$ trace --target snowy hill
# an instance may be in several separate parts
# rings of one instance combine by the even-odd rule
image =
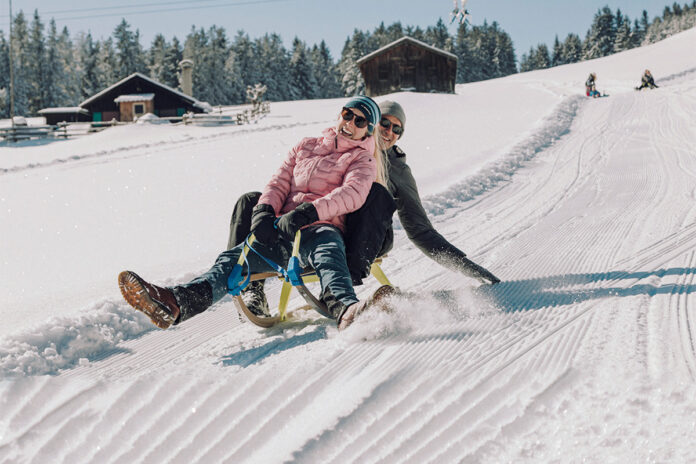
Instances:
[[[159,284],[183,282],[206,269],[226,244],[229,215],[238,194],[262,187],[292,143],[331,124],[345,99],[272,103],[270,116],[256,125],[217,128],[132,125],[73,140],[30,146],[0,146],[0,423],[0,463],[47,462],[201,462],[339,462],[694,462],[696,431],[696,156],[696,58],[696,28],[653,45],[592,61],[457,87],[457,95],[401,93],[388,96],[404,105],[408,118],[403,144],[432,220],[441,233],[504,280],[499,286],[483,287],[428,260],[397,229],[396,246],[383,266],[392,282],[423,295],[418,301],[397,300],[398,315],[368,314],[341,334],[330,321],[309,312],[267,331],[239,321],[230,299],[174,329],[159,331],[123,301],[116,286],[117,272],[128,268]],[[582,98],[583,82],[591,70],[598,74],[598,88],[612,96],[594,100]],[[639,93],[633,90],[645,68],[650,68],[661,89]],[[357,292],[364,295],[376,286],[369,280]]]

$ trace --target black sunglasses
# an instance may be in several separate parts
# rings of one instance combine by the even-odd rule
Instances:
[[[391,127],[392,132],[396,135],[400,136],[403,132],[403,127],[400,125],[395,124],[390,121],[390,120],[386,118],[382,118],[380,122],[380,124],[383,128],[388,129]]]
[[[344,107],[341,114],[343,119],[346,121],[354,120],[354,125],[359,128],[364,128],[368,125],[368,121],[365,117],[359,116],[349,109]]]

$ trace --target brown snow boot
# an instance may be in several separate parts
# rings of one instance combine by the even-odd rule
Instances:
[[[375,307],[383,311],[389,311],[390,309],[384,300],[386,298],[396,293],[396,289],[389,285],[383,285],[374,292],[371,297],[363,301],[355,303],[347,307],[343,313],[338,317],[338,330],[340,331],[345,329],[352,324],[357,316],[366,310]]]
[[[119,274],[118,279],[119,287],[124,298],[131,306],[147,315],[156,326],[162,329],[167,329],[176,321],[180,313],[180,309],[174,294],[171,289],[160,287],[150,284],[133,272],[129,271],[124,271]]]

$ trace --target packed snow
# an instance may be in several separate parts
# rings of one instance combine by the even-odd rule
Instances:
[[[345,99],[271,103],[271,114],[253,125],[212,127],[135,124],[65,141],[0,144],[0,463],[321,462],[696,462],[696,163],[696,32],[695,28],[661,42],[597,60],[459,86],[455,95],[399,93],[377,98],[400,101],[408,117],[402,142],[433,223],[444,236],[504,281],[487,287],[434,263],[413,247],[397,224],[396,245],[382,266],[394,285],[419,294],[419,298],[394,298],[395,313],[367,313],[341,334],[333,322],[305,310],[271,330],[241,322],[229,297],[202,315],[163,332],[122,300],[115,281],[119,272],[127,268],[160,285],[182,283],[206,270],[226,244],[231,209],[240,193],[261,189],[292,144],[333,124]],[[592,70],[606,98],[585,99],[583,81]],[[650,68],[660,89],[634,92],[644,68]],[[377,284],[369,278],[357,293],[366,296]],[[278,293],[276,285],[268,291],[272,302]]]

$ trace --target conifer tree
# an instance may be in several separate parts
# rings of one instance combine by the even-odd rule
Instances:
[[[628,17],[621,14],[620,10],[617,10],[615,19],[616,29],[616,35],[614,43],[614,52],[616,53],[633,48],[633,44],[631,27],[631,23]]]
[[[566,38],[563,43],[562,48],[562,62],[566,64],[573,63],[581,61],[582,57],[582,42],[580,38],[577,34],[570,33]]]
[[[258,61],[264,64],[259,69],[259,79],[257,82],[267,87],[267,91],[264,98],[270,101],[279,101],[291,99],[291,91],[292,83],[287,77],[290,64],[290,57],[283,45],[281,37],[277,34],[266,34],[265,36],[257,40],[255,44]]]
[[[95,94],[99,91],[99,82],[97,65],[98,53],[98,46],[94,41],[90,32],[86,34],[82,34],[78,37],[77,46],[78,59],[80,71],[79,74],[80,90],[79,100],[82,101]]]
[[[61,81],[53,81],[60,86],[57,94],[61,95],[60,106],[74,106],[78,104],[81,96],[80,83],[78,76],[79,69],[73,65],[74,61],[74,46],[68,28],[64,27],[58,37],[58,47],[59,61],[63,71],[63,77]]]
[[[319,46],[312,47],[311,55],[318,86],[318,98],[334,98],[342,96],[339,77],[337,70],[325,41],[322,40]]]
[[[132,32],[129,25],[124,18],[115,29],[113,35],[117,52],[117,60],[118,66],[116,70],[117,76],[119,80],[124,78],[135,72],[142,72],[147,73],[144,55],[139,40],[139,31]]]
[[[169,46],[165,38],[162,34],[157,34],[154,38],[147,54],[148,64],[148,75],[156,81],[164,83],[165,56],[169,47]]]
[[[563,53],[563,48],[561,42],[556,34],[552,51],[551,62],[551,66],[558,66],[564,64],[566,64],[564,60]]]
[[[243,82],[241,70],[238,69],[238,61],[234,49],[230,48],[225,64],[225,73],[229,89],[228,90],[233,104],[240,104],[245,102],[246,96],[246,87]]]
[[[311,99],[316,98],[317,80],[316,80],[309,51],[307,49],[306,44],[296,37],[293,41],[293,49],[290,61],[290,78],[292,83],[294,99]]]
[[[180,89],[180,64],[183,59],[183,49],[177,37],[173,37],[171,42],[165,51],[160,77],[161,78],[161,82],[175,89]]]
[[[96,70],[97,68],[97,84],[100,91],[114,84],[118,81],[118,64],[115,50],[114,49],[112,37],[110,37],[103,41],[98,42],[97,51]]]
[[[11,49],[13,65],[14,83],[14,115],[28,116],[30,111],[29,95],[31,91],[30,86],[29,62],[31,58],[28,53],[29,34],[26,19],[21,10],[15,17],[13,21],[13,35],[11,43]]]
[[[609,7],[605,6],[599,11],[595,15],[593,22],[587,34],[583,47],[583,59],[591,59],[611,55],[614,51],[614,46],[616,34],[615,21],[614,15]]]
[[[0,30],[0,118],[5,118],[9,117],[9,74],[10,76],[9,67],[9,45],[2,30]]]
[[[55,21],[51,20],[47,39],[45,64],[46,68],[46,78],[44,82],[45,101],[44,103],[46,107],[53,107],[60,106],[67,100],[67,96],[64,91],[64,84],[66,77],[66,72],[61,55],[59,41],[60,41]]]
[[[341,76],[341,87],[345,96],[353,96],[364,92],[365,84],[361,73],[356,63],[359,59],[367,53],[367,36],[363,32],[356,29],[351,37],[345,42],[338,68]]]
[[[452,52],[454,48],[452,39],[449,34],[447,27],[441,18],[439,18],[435,26],[428,27],[425,33],[426,43],[445,51]]]
[[[260,82],[261,74],[260,70],[264,64],[258,62],[257,57],[257,51],[255,45],[244,32],[239,30],[232,44],[231,48],[234,53],[235,64],[234,67],[238,70],[239,76],[243,86],[239,94],[235,96],[235,100],[241,103],[246,101],[246,86],[252,86]]]
[[[35,10],[30,29],[30,34],[27,45],[27,54],[28,60],[26,64],[25,77],[28,81],[26,84],[29,92],[28,99],[28,110],[30,114],[36,114],[37,111],[43,108],[48,85],[46,81],[47,74],[46,63],[46,49],[44,35],[44,26],[40,18],[37,10]]]

